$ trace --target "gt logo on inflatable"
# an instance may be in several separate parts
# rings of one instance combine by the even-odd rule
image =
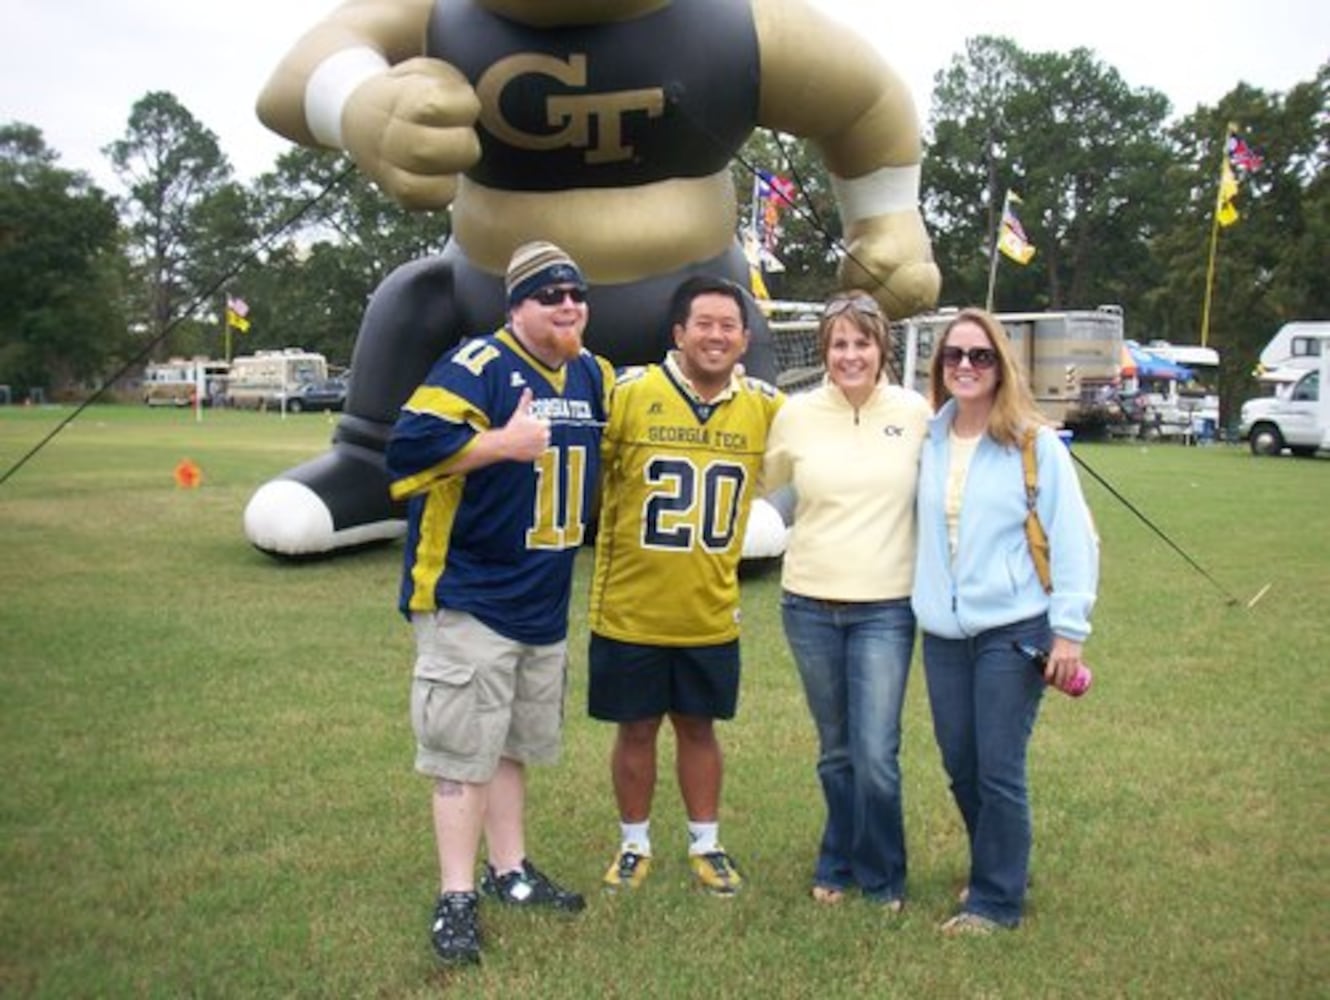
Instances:
[[[482,106],[480,120],[493,135],[514,147],[532,150],[552,150],[568,147],[587,150],[584,160],[591,165],[630,160],[634,150],[623,143],[622,120],[625,115],[641,112],[654,119],[663,113],[665,92],[660,88],[628,90],[599,94],[549,96],[544,102],[548,123],[558,131],[540,134],[521,131],[504,117],[501,107],[501,97],[505,87],[527,74],[547,76],[571,88],[585,88],[587,79],[585,54],[572,54],[566,62],[551,56],[525,52],[495,62],[478,80],[476,92]],[[594,147],[591,140],[593,120],[596,126]]]

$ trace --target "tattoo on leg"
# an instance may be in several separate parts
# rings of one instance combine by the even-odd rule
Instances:
[[[436,779],[435,791],[438,796],[446,798],[457,797],[462,796],[464,789],[463,783],[457,781],[444,779]]]

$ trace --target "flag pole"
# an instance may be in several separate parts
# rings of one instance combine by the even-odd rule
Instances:
[[[1205,266],[1205,298],[1201,305],[1201,347],[1208,347],[1210,336],[1210,305],[1214,297],[1214,263],[1220,250],[1220,213],[1224,209],[1225,197],[1224,184],[1232,168],[1229,164],[1229,140],[1238,129],[1231,120],[1224,133],[1224,140],[1220,145],[1220,187],[1214,196],[1214,210],[1213,217],[1210,221],[1210,254]],[[1233,191],[1230,189],[1228,197],[1232,206]]]
[[[1200,346],[1207,347],[1211,309],[1217,248],[1218,233],[1220,228],[1218,214],[1218,202],[1213,213],[1210,237],[1200,336]]]
[[[1001,231],[1002,221],[1008,206],[1007,200],[1010,194],[1009,190],[1004,196],[1002,210],[998,215],[991,247],[989,273],[985,307],[988,312],[992,312],[994,307],[995,283],[999,255],[998,246]]]
[[[751,193],[750,220],[750,229],[755,243],[760,245],[760,235],[758,222],[760,206],[760,185],[761,179],[759,174],[755,172],[753,176],[753,181]]]
[[[749,269],[749,290],[758,298],[757,285],[766,288],[763,273],[763,262],[761,253],[758,217],[760,206],[760,190],[761,176],[760,171],[754,169],[753,174],[750,201],[750,215],[748,227],[748,237],[744,249]]]
[[[1220,180],[1212,215],[1212,222],[1209,245],[1200,334],[1200,343],[1202,347],[1208,346],[1208,335],[1210,324],[1218,236],[1220,228],[1220,212],[1223,199],[1224,177],[1228,154],[1227,139],[1237,129],[1233,123],[1229,123],[1220,149]]]
[[[231,335],[230,312],[230,294],[223,294],[222,322],[223,328],[224,352],[224,360],[229,366],[231,359]]]

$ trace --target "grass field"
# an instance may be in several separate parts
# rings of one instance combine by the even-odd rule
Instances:
[[[87,411],[0,489],[0,996],[431,996],[650,997],[1067,996],[1254,997],[1325,996],[1330,982],[1330,784],[1325,624],[1330,597],[1330,461],[1254,459],[1238,448],[1085,444],[1077,451],[1240,600],[1235,607],[1092,480],[1084,480],[1103,540],[1103,583],[1089,655],[1097,686],[1080,702],[1049,694],[1034,738],[1035,880],[1027,921],[1014,935],[950,942],[935,934],[965,870],[963,838],[932,740],[921,670],[909,687],[903,760],[911,873],[907,914],[894,922],[859,900],[825,911],[806,898],[821,812],[812,728],[778,622],[776,572],[753,573],[745,582],[745,676],[739,718],[722,729],[728,760],[722,837],[750,874],[751,890],[731,902],[701,897],[687,886],[682,818],[666,741],[653,833],[658,866],[641,894],[612,900],[594,892],[618,839],[606,764],[610,730],[584,717],[586,553],[580,561],[571,634],[572,670],[564,761],[531,777],[528,843],[537,862],[591,895],[589,911],[574,921],[487,910],[485,965],[447,974],[433,969],[425,931],[436,879],[425,782],[412,774],[406,699],[412,641],[394,607],[400,552],[394,545],[319,564],[279,565],[249,548],[240,531],[241,510],[256,484],[323,448],[332,427],[323,415],[204,414],[100,406]],[[45,434],[67,410],[0,409],[0,473]],[[171,471],[186,456],[203,468],[200,489],[177,489]],[[1266,582],[1270,592],[1250,611],[1244,604]]]

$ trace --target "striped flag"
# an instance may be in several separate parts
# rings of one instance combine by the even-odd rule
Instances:
[[[1263,159],[1259,153],[1252,148],[1240,134],[1235,131],[1230,131],[1226,146],[1229,161],[1234,168],[1245,173],[1251,173],[1260,169],[1263,164]]]
[[[997,244],[998,248],[1005,256],[1022,265],[1027,265],[1036,253],[1036,249],[1028,239],[1012,205],[1022,203],[1022,199],[1014,191],[1008,190],[1004,202]]]

